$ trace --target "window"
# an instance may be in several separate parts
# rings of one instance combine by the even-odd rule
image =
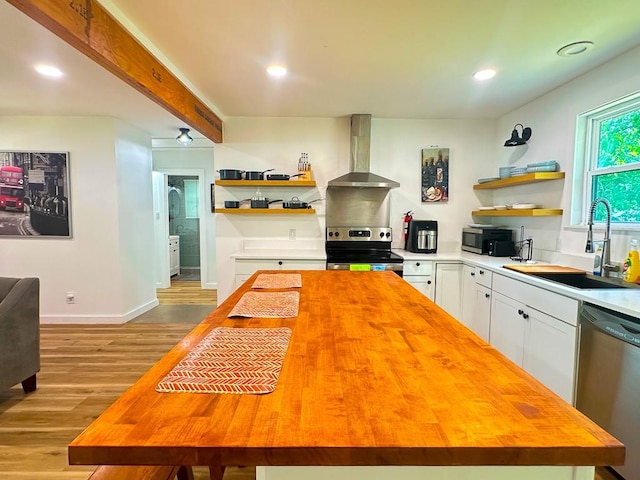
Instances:
[[[640,227],[640,95],[633,96],[584,114],[579,117],[578,135],[584,137],[583,150],[578,147],[575,173],[579,174],[581,163],[584,171],[583,183],[584,187],[583,198],[582,219],[586,221],[591,203],[597,198],[606,198],[611,206],[611,221],[619,226],[629,226]],[[599,205],[595,213],[594,221],[601,222],[606,221],[606,210]],[[583,154],[584,161],[580,163],[577,158]]]
[[[198,180],[184,179],[185,197],[185,218],[199,218],[199,213],[198,209],[199,205],[199,194],[198,189],[199,187]]]

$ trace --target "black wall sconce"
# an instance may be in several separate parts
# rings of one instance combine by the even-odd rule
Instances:
[[[176,139],[178,142],[185,145],[190,143],[194,140],[193,139],[189,134],[190,129],[188,128],[179,128],[180,132],[181,132]]]
[[[509,139],[505,141],[504,146],[507,147],[523,145],[531,138],[532,133],[532,129],[529,127],[525,127],[521,124],[516,124]],[[518,125],[521,130],[521,134],[518,133]]]

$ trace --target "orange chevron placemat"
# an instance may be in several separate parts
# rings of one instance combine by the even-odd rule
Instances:
[[[245,317],[272,318],[292,318],[298,316],[299,296],[299,292],[295,291],[281,292],[256,292],[250,291],[245,293],[229,313],[228,317],[238,316]]]
[[[156,391],[162,393],[184,392],[193,393],[210,393],[263,394],[272,392],[275,388],[288,346],[291,330],[285,327],[277,328],[236,328],[218,327],[213,330],[170,371],[157,386]]]
[[[302,280],[300,274],[259,274],[251,288],[258,289],[267,288],[297,288],[302,287]]]

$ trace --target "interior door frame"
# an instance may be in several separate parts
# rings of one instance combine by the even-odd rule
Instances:
[[[153,174],[163,175],[154,182],[154,205],[155,239],[158,244],[155,250],[158,256],[158,274],[156,280],[156,288],[167,288],[171,285],[169,258],[170,253],[168,239],[169,234],[168,209],[168,176],[190,176],[198,178],[198,187],[199,197],[198,210],[200,262],[200,282],[203,289],[208,282],[208,274],[207,269],[203,267],[203,263],[207,257],[206,226],[205,222],[207,194],[207,189],[205,183],[205,169],[189,169],[181,168],[179,169],[154,169]]]

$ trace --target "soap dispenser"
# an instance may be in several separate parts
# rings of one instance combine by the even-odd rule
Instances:
[[[640,283],[640,256],[638,250],[638,243],[637,239],[633,239],[630,241],[629,252],[623,266],[623,280],[632,283]]]

